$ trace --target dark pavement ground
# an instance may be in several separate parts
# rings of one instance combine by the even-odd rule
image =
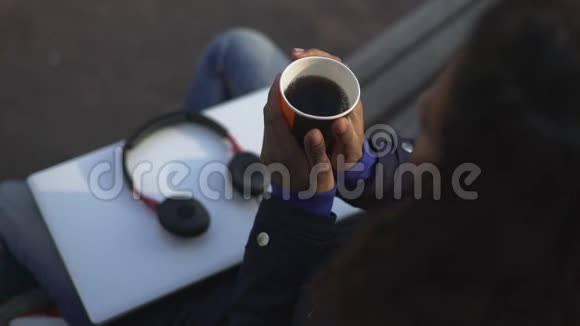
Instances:
[[[196,60],[207,42],[218,33],[236,26],[248,26],[264,32],[284,49],[295,47],[320,47],[341,56],[347,56],[424,0],[247,0],[188,1],[184,0],[51,0],[0,0],[0,179],[22,177],[30,173],[121,139],[151,116],[177,108],[183,101]]]

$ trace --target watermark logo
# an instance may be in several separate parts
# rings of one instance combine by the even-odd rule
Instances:
[[[441,199],[442,181],[441,172],[436,165],[429,163],[418,164],[404,163],[397,166],[394,154],[398,149],[400,140],[394,129],[388,125],[380,124],[369,128],[365,134],[369,146],[365,146],[365,150],[378,159],[374,166],[368,167],[361,162],[354,164],[346,164],[344,155],[338,155],[334,169],[337,191],[345,200],[355,200],[363,196],[373,195],[377,200],[382,200],[388,194],[400,200],[408,190],[412,190],[415,199],[424,198],[424,180],[430,177],[430,193],[436,201]],[[172,197],[189,198],[194,197],[193,187],[197,187],[199,195],[209,201],[232,200],[236,191],[231,184],[232,177],[226,163],[214,161],[208,162],[198,169],[192,169],[186,162],[172,161],[156,167],[150,160],[135,163],[129,172],[136,191],[132,194],[135,200],[139,199],[139,191],[145,187],[145,180],[151,181],[151,174],[156,172],[154,184],[148,183],[147,190],[156,192],[166,198]],[[122,161],[122,146],[114,148],[112,160],[98,162],[90,171],[88,177],[89,190],[99,200],[110,201],[119,197],[125,188]],[[251,164],[243,173],[244,180],[263,180],[265,188],[269,185],[273,174],[277,173],[281,180],[282,198],[288,200],[291,195],[289,188],[293,177],[305,177],[293,175],[287,167],[279,163],[267,165],[261,164]],[[463,163],[455,169],[451,181],[451,187],[457,196],[465,200],[475,200],[479,197],[477,192],[467,190],[483,172],[477,165],[470,163]],[[312,168],[309,175],[309,189],[298,194],[300,199],[310,199],[316,194],[318,175],[328,170],[330,166],[320,165]],[[240,192],[242,198],[248,200],[254,197],[248,181]],[[360,177],[352,181],[352,175],[361,175],[369,169],[373,169],[366,177],[373,181]],[[269,199],[271,193],[265,193],[262,197]],[[187,182],[191,177],[195,177],[195,182]]]
[[[371,127],[365,132],[365,136],[370,145],[369,149],[372,155],[379,158],[384,157],[395,152],[398,148],[399,144],[399,138],[397,133],[391,126],[383,124],[379,124]]]

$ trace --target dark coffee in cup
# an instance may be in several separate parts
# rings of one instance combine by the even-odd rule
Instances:
[[[342,113],[349,109],[350,105],[348,98],[344,90],[335,82],[324,77],[318,76],[306,76],[297,79],[289,85],[285,92],[286,97],[293,106],[304,113],[316,116],[325,117],[331,117]]]

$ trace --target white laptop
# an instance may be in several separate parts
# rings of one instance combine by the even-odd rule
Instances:
[[[259,205],[258,200],[244,200],[234,192],[233,200],[214,195],[224,193],[227,186],[219,172],[223,172],[230,155],[226,144],[216,136],[201,127],[184,125],[165,129],[146,139],[130,156],[129,165],[150,164],[153,171],[144,175],[142,182],[144,192],[159,201],[164,198],[157,182],[160,171],[174,160],[186,162],[191,172],[187,178],[172,190],[190,191],[211,213],[211,224],[208,232],[197,238],[185,240],[171,235],[161,227],[154,213],[133,197],[124,184],[120,168],[121,143],[111,145],[32,175],[27,180],[45,221],[92,322],[98,324],[106,322],[180,289],[241,263],[246,241]],[[263,128],[262,110],[267,98],[267,90],[263,90],[205,111],[208,115],[225,125],[246,150],[259,153],[261,148]],[[333,210],[342,218],[354,214],[357,210],[338,200]]]

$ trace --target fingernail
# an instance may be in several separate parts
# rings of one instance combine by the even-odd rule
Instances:
[[[295,55],[299,55],[303,53],[304,53],[305,50],[301,48],[294,48],[292,52]]]

